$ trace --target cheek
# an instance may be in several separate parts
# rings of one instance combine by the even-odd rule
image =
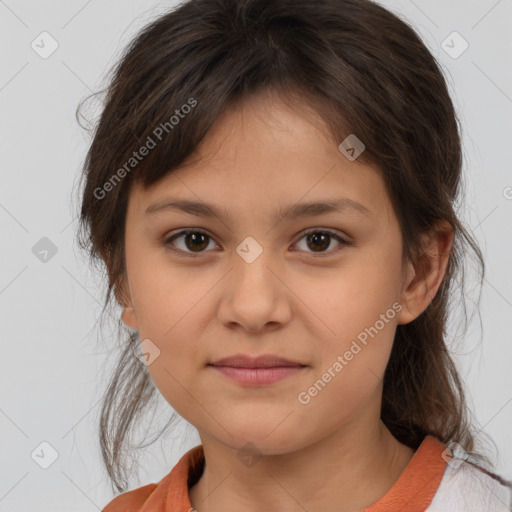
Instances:
[[[343,424],[370,402],[376,403],[381,397],[383,378],[392,347],[395,329],[392,317],[396,315],[392,308],[388,313],[388,323],[379,319],[377,325],[361,324],[360,320],[347,317],[344,325],[339,322],[339,334],[334,341],[325,336],[316,346],[321,362],[307,383],[301,390],[302,417],[305,421],[315,423],[311,426],[314,432],[324,433],[332,427]]]
[[[147,367],[151,378],[154,384],[164,399],[180,416],[194,424],[197,420],[198,412],[204,408],[206,404],[202,404],[201,396],[193,388],[189,376],[192,372],[185,367],[173,364],[168,364],[170,360],[166,350],[161,352],[160,358]]]
[[[182,324],[190,321],[190,317],[197,317],[197,307],[205,298],[209,290],[215,283],[214,276],[205,274],[204,278],[200,278],[190,270],[182,268],[173,268],[169,263],[165,264],[160,261],[144,263],[131,274],[130,280],[134,304],[136,309],[140,335],[146,337],[156,337],[164,342],[175,335],[177,329],[183,329]]]
[[[323,390],[329,388],[329,398],[325,396],[327,400],[331,399],[341,402],[359,401],[359,397],[371,394],[382,378],[391,352],[396,326],[394,319],[396,313],[393,308],[388,308],[379,319],[365,322],[364,319],[346,317],[344,323],[339,323],[338,333],[335,339],[324,338],[315,344],[321,362],[315,373],[313,381],[318,381],[318,388]]]
[[[392,264],[379,266],[373,262],[360,261],[356,264],[342,268],[327,276],[312,278],[308,281],[304,281],[300,287],[294,286],[298,296],[304,297],[309,311],[308,315],[317,319],[318,325],[325,333],[323,340],[337,340],[340,344],[355,338],[367,328],[374,326],[380,331],[389,330],[389,324],[395,324],[394,319],[399,308],[397,301],[399,297],[399,284]]]
[[[322,321],[318,324],[324,334],[314,337],[314,349],[317,354],[320,365],[316,377],[328,383],[330,399],[343,402],[371,392],[382,378],[389,358],[396,329],[396,318],[401,308],[400,303],[396,300],[399,296],[393,258],[361,258],[358,263],[341,270],[328,281],[317,283],[316,292],[308,297],[308,306]]]
[[[158,346],[159,353],[152,363],[146,367],[155,385],[167,402],[183,417],[187,420],[194,418],[198,411],[202,410],[208,404],[202,403],[205,390],[198,386],[197,376],[204,370],[204,355],[201,351],[201,347],[194,343],[195,336],[191,325],[185,322],[181,322],[164,337],[159,338],[151,333],[159,327],[153,326],[147,329],[148,338],[155,340]],[[164,327],[168,328],[167,323]]]
[[[331,280],[318,287],[318,291],[314,297],[316,310],[321,312],[326,323],[336,335],[344,338],[357,336],[364,329],[373,325],[384,315],[388,321],[393,319],[396,313],[393,306],[400,297],[400,260],[395,247],[381,246],[378,257],[373,255],[378,251],[372,248],[360,252],[357,259],[331,276]],[[380,321],[379,331],[383,328]]]

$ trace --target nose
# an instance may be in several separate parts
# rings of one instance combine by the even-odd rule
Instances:
[[[234,265],[224,281],[218,312],[219,319],[226,327],[242,329],[252,333],[260,332],[263,328],[274,329],[281,327],[290,321],[292,314],[289,296],[289,289],[285,286],[270,252],[262,251],[254,258],[254,248],[248,244],[247,258],[237,255],[234,259]]]

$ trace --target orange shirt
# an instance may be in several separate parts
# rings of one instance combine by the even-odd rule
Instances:
[[[448,464],[452,459],[441,456],[447,447],[433,436],[426,436],[412,458],[391,489],[375,503],[360,512],[470,512],[506,512],[512,509],[512,485],[504,480],[491,476],[470,463]],[[198,445],[187,452],[167,475],[158,483],[152,483],[117,496],[101,512],[193,512],[189,499],[188,489],[197,482],[203,470],[204,456],[202,445]],[[474,497],[470,496],[472,492],[478,492]]]

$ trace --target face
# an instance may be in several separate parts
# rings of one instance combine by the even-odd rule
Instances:
[[[264,453],[286,453],[311,444],[342,429],[371,409],[378,421],[383,378],[397,324],[406,322],[401,304],[403,288],[400,230],[382,179],[376,168],[345,158],[319,118],[299,104],[294,111],[274,96],[260,95],[247,100],[223,116],[211,130],[192,159],[147,190],[136,184],[130,194],[126,222],[127,308],[123,313],[123,322],[139,332],[144,351],[149,352],[147,369],[160,392],[173,408],[203,435],[238,449],[250,441]],[[271,383],[251,384],[234,380],[210,363],[239,354],[250,356],[273,354],[304,366],[283,371],[285,377]],[[347,198],[363,207],[345,206],[333,211],[312,208],[300,215],[282,215],[290,207],[310,203],[336,202]],[[213,206],[221,217],[198,215],[197,209],[154,208],[170,201],[192,201]]]

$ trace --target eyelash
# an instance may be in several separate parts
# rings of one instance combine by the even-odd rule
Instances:
[[[167,249],[181,256],[195,258],[201,256],[205,251],[195,254],[171,247],[172,242],[176,239],[182,236],[186,236],[188,234],[205,234],[210,240],[214,240],[208,233],[200,229],[187,229],[178,232],[169,237],[166,237],[163,244]],[[317,254],[311,253],[314,257],[322,257],[329,256],[340,250],[345,246],[351,245],[351,243],[329,229],[320,229],[314,228],[306,231],[303,234],[296,243],[311,234],[316,233],[326,234],[335,239],[340,243],[339,247],[333,250]]]

